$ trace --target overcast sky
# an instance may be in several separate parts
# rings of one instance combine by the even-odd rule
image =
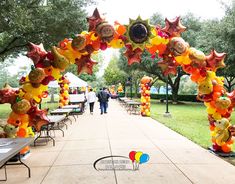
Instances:
[[[189,12],[190,12],[204,19],[211,18],[219,18],[224,15],[224,11],[221,5],[220,0],[99,0],[98,5],[94,5],[88,8],[88,13],[91,14],[96,6],[99,9],[100,13],[104,15],[109,22],[111,23],[117,20],[121,23],[128,23],[129,18],[135,19],[139,15],[145,19],[150,18],[153,14],[157,12],[168,18],[173,18],[177,16],[181,16]],[[222,0],[228,3],[232,0]]]

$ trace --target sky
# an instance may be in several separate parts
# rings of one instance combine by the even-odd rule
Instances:
[[[166,17],[170,19],[187,14],[189,12],[190,12],[199,17],[203,19],[207,19],[220,18],[224,16],[224,11],[220,3],[220,1],[216,0],[98,0],[98,4],[91,6],[87,8],[88,15],[91,16],[95,8],[97,7],[101,15],[112,25],[116,20],[122,24],[128,24],[129,18],[136,19],[140,15],[143,19],[147,19],[151,17],[155,13],[159,13]],[[98,74],[100,77],[103,73],[105,67],[107,67],[109,61],[113,54],[117,54],[119,52],[114,49],[107,49],[104,53],[104,50],[102,54],[105,60],[104,65],[100,70]],[[14,74],[17,70],[23,63],[27,65],[33,64],[26,57],[22,57],[17,58],[17,65],[10,67],[10,73]],[[223,0],[224,2],[229,3],[232,1],[230,0]]]

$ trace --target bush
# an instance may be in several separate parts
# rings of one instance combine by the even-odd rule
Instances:
[[[182,101],[197,102],[201,102],[199,101],[198,101],[196,97],[198,95],[178,95],[178,101]],[[166,95],[164,94],[151,94],[151,99],[158,99],[164,101],[162,100],[166,100]],[[172,100],[172,96],[170,93],[168,96],[169,101],[170,100]],[[137,95],[137,96],[139,99],[141,95],[140,94],[139,92]],[[130,93],[127,93],[127,96],[130,97]],[[134,97],[135,94],[131,95]]]

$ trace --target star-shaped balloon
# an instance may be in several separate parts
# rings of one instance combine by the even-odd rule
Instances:
[[[224,61],[226,54],[227,53],[218,53],[213,49],[209,55],[207,57],[206,55],[207,68],[212,69],[210,70],[215,71],[219,68],[221,68],[225,67]]]
[[[42,43],[38,45],[34,44],[30,42],[29,45],[29,50],[27,54],[26,53],[27,57],[28,57],[33,60],[34,64],[35,65],[39,63],[39,61],[44,60],[47,54],[47,53],[44,48]]]
[[[41,127],[41,126],[45,125],[49,123],[49,118],[48,120],[46,113],[47,115],[47,111],[45,110],[40,110],[37,106],[33,106],[33,108],[32,106],[28,113],[30,119],[30,123],[29,125],[34,127],[37,131],[40,131]]]
[[[127,45],[126,47],[127,49],[124,54],[127,58],[128,60],[128,65],[132,65],[134,62],[139,63],[141,62],[141,56],[143,51],[139,48],[137,48],[134,50],[133,51],[131,45]]]
[[[92,16],[88,17],[87,16],[87,20],[89,24],[89,32],[92,31],[94,31],[97,25],[101,23],[101,22],[105,20],[103,19],[102,19],[97,8],[94,10],[94,11]]]
[[[165,26],[166,27],[162,28],[162,31],[166,32],[170,37],[180,36],[180,34],[186,30],[186,27],[181,24],[180,17],[176,17],[176,18],[172,20],[168,20],[166,17],[165,22]]]
[[[5,84],[4,88],[0,89],[0,104],[8,103],[12,104],[11,105],[15,103],[16,99],[16,90],[11,87],[10,85],[6,84]]]
[[[178,66],[173,57],[165,56],[162,58],[165,59],[157,63],[157,64],[161,69],[163,71],[163,75],[166,76],[170,74],[175,75],[177,74],[177,66]]]
[[[87,56],[83,56],[79,59],[76,59],[77,70],[78,74],[79,75],[84,72],[88,74],[92,75],[93,71],[93,66],[99,63],[96,62],[94,61],[90,58],[90,55],[85,55]]]

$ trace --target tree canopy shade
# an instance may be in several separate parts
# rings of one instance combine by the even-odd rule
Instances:
[[[22,51],[26,51],[26,46],[29,41],[35,43],[43,43],[45,48],[48,49],[52,45],[59,42],[61,40],[66,37],[73,37],[73,35],[87,29],[86,20],[86,13],[84,9],[87,5],[94,2],[93,0],[25,0],[0,0],[0,58],[3,62],[5,57],[12,56],[16,56]]]

